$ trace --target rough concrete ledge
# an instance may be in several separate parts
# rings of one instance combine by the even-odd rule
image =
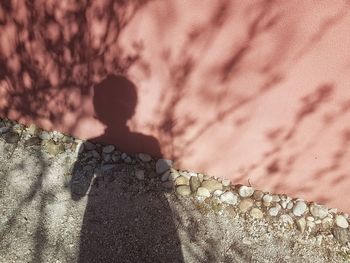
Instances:
[[[115,146],[98,144],[80,140],[60,133],[43,131],[34,125],[27,127],[3,118],[0,122],[0,208],[1,213],[0,230],[0,262],[350,262],[350,239],[349,216],[333,208],[280,194],[270,193],[255,189],[248,185],[232,185],[230,181],[191,171],[177,170],[172,161],[163,159],[155,160],[146,153],[131,155],[118,151]]]

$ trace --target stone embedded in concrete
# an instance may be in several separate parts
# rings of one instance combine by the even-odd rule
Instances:
[[[249,197],[253,195],[254,191],[255,190],[251,187],[247,186],[245,186],[244,185],[240,187],[238,191],[239,195],[242,197]]]
[[[177,194],[182,196],[186,196],[191,194],[191,190],[189,186],[187,185],[183,185],[176,187],[176,192]]]
[[[222,184],[214,179],[210,179],[202,182],[201,186],[206,188],[208,189],[210,193],[212,193],[216,190],[222,190],[223,188]]]
[[[344,229],[349,227],[349,224],[346,218],[342,215],[336,215],[335,220],[336,225],[341,228],[345,228]]]
[[[314,204],[313,203],[310,207],[310,212],[313,216],[321,219],[325,218],[328,214],[328,208],[322,205]]]
[[[295,205],[294,204],[293,213],[296,216],[300,216],[304,214],[307,210],[307,206],[305,202],[303,201],[297,201]]]
[[[240,212],[245,212],[247,211],[253,206],[254,202],[251,198],[244,198],[246,199],[242,199],[239,204],[239,209],[242,211]]]
[[[161,174],[170,169],[173,163],[171,160],[163,159],[159,159],[156,163],[156,170],[157,174]]]
[[[233,205],[237,204],[238,200],[238,199],[237,195],[231,192],[227,192],[223,193],[220,197],[220,200],[221,202]],[[215,191],[219,191],[221,190],[217,190]]]
[[[205,197],[210,197],[211,195],[208,189],[207,189],[203,187],[199,187],[196,192],[197,197],[198,196]]]

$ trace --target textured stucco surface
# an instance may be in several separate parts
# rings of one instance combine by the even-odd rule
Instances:
[[[98,138],[114,125],[100,120],[94,107],[94,88],[110,74],[125,76],[136,91],[135,107],[132,117],[126,118],[111,130],[123,129],[133,134],[144,134],[158,141],[162,156],[176,160],[178,166],[232,179],[235,183],[248,181],[256,187],[316,201],[349,212],[350,184],[349,168],[350,120],[350,55],[348,51],[350,44],[350,9],[346,1],[286,1],[282,2],[264,1],[191,1],[130,1],[126,4],[109,1],[97,1],[86,7],[81,1],[42,1],[36,0],[31,8],[13,0],[11,8],[1,3],[0,48],[0,114],[27,123],[34,122],[47,129],[57,129],[82,138]],[[146,143],[130,139],[124,134],[134,150],[147,150]],[[123,110],[119,103],[109,102],[111,116],[119,116]],[[114,143],[121,139],[111,136],[107,141]],[[34,17],[32,10],[38,10]]]

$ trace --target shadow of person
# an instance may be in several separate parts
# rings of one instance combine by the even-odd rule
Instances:
[[[109,153],[111,149],[98,143],[94,144],[87,142],[79,149],[80,153],[72,171],[71,188],[71,196],[73,200],[78,201],[82,199],[87,200],[81,231],[79,257],[79,262],[183,262],[180,243],[174,223],[172,213],[165,195],[164,189],[155,177],[153,160],[146,162],[134,157],[128,160],[122,157],[121,151],[114,151]],[[136,89],[132,83],[124,77],[111,75],[94,87],[94,105],[97,118],[107,126],[104,134],[91,140],[95,142],[112,142],[122,151],[135,153],[140,152],[149,152],[160,154],[159,144],[154,137],[132,132],[128,128],[125,122],[133,116],[137,101]],[[138,173],[138,179],[134,174]]]

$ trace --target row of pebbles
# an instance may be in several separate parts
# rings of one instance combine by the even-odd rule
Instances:
[[[216,178],[200,173],[174,170],[171,166],[171,161],[162,159],[156,162],[157,173],[160,175],[160,179],[166,187],[171,182],[175,187],[176,194],[180,196],[194,196],[200,199],[211,198],[223,204],[235,207],[239,213],[244,214],[254,219],[259,219],[263,218],[276,219],[292,228],[295,227],[302,233],[306,232],[311,233],[328,233],[333,236],[342,243],[350,242],[349,215],[337,212],[337,209],[330,209],[323,205],[312,202],[307,202],[298,198],[292,198],[284,194],[280,195],[270,193],[257,190],[250,186],[240,185],[232,185],[230,181],[226,179]]]
[[[302,233],[324,232],[333,236],[342,243],[350,242],[349,215],[342,213],[338,213],[336,209],[330,209],[323,205],[298,199],[294,199],[286,195],[273,194],[257,190],[250,186],[240,185],[232,185],[228,179],[214,178],[204,174],[186,171],[180,171],[173,168],[173,161],[164,159],[154,160],[149,154],[141,153],[133,156],[119,151],[112,145],[103,145],[77,139],[55,131],[51,132],[44,131],[32,124],[28,127],[3,118],[0,122],[0,135],[8,144],[16,144],[23,139],[25,147],[42,146],[50,156],[55,156],[65,151],[73,151],[82,157],[78,160],[84,164],[84,169],[93,171],[99,165],[101,171],[105,172],[114,168],[116,163],[123,163],[136,165],[135,178],[141,181],[146,179],[150,169],[155,170],[152,178],[156,176],[164,187],[170,189],[175,188],[175,193],[179,196],[191,196],[201,200],[209,198],[226,205],[234,207],[238,212],[254,219],[269,218],[277,219],[290,227],[295,227]]]

